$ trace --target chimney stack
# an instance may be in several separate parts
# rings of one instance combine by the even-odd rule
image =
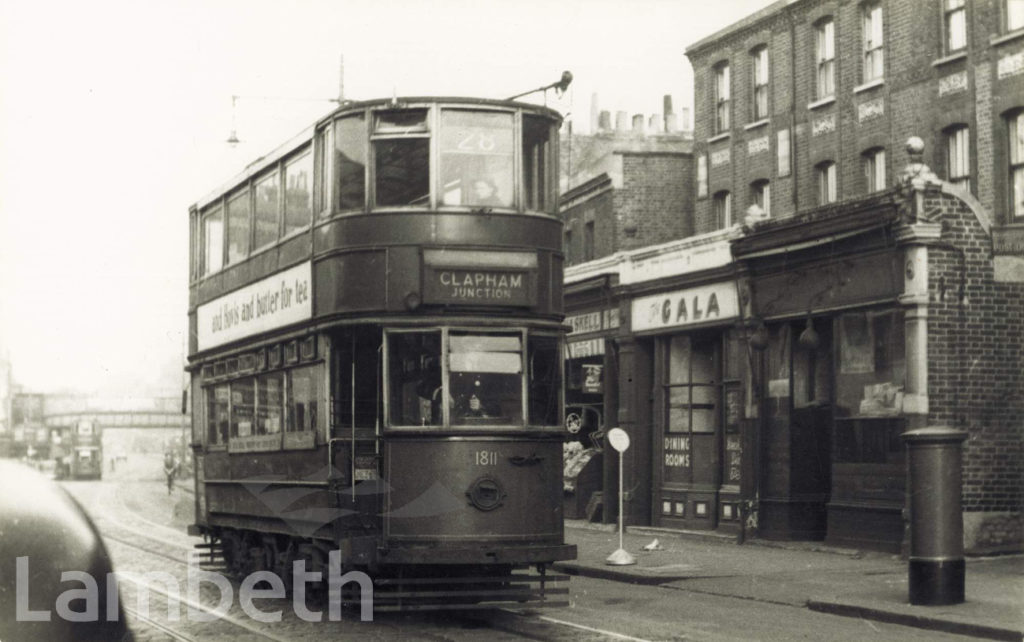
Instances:
[[[690,109],[687,107],[683,107],[681,111],[682,113],[682,121],[680,124],[680,128],[684,131],[689,131],[693,128],[690,125]]]
[[[644,122],[645,118],[643,114],[635,114],[632,118],[632,130],[633,134],[640,135],[644,135]]]
[[[603,132],[607,132],[611,130],[612,126],[611,121],[611,116],[609,110],[603,110],[599,112],[598,125],[598,130]]]
[[[615,127],[617,132],[624,133],[628,131],[628,116],[626,111],[620,111],[622,110],[616,112],[616,118]]]
[[[598,93],[593,91],[591,99],[590,114],[590,133],[592,134],[597,132],[600,128],[599,119],[599,106]]]
[[[648,131],[653,134],[661,133],[664,131],[663,126],[662,116],[659,114],[652,114],[649,119],[649,124]]]

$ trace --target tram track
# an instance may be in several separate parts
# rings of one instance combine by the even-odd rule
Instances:
[[[453,626],[465,629],[487,629],[494,633],[503,634],[515,639],[544,640],[570,639],[579,642],[583,640],[625,640],[631,642],[643,642],[642,638],[580,624],[530,611],[520,612],[513,609],[496,607],[492,610],[470,611],[453,611],[431,614],[405,615],[420,621],[430,621],[435,627]],[[105,493],[96,516],[104,527],[101,531],[104,540],[186,567],[190,564],[190,555],[196,555],[195,549],[181,541],[173,541],[153,532],[152,526],[161,526],[160,530],[171,533],[175,531],[137,515],[120,496],[112,491]],[[199,639],[151,618],[141,618],[137,610],[126,607],[126,611],[146,626],[159,630],[176,640],[194,640]],[[247,635],[259,635],[261,639],[288,640],[269,633],[264,626],[258,629],[235,617],[217,612],[216,615],[235,627],[244,629]],[[419,631],[417,635],[424,638],[443,640],[461,640],[461,636],[451,636],[435,632]],[[139,584],[152,592],[170,599],[172,595],[151,583]],[[194,602],[192,607],[211,614],[216,611]],[[389,617],[375,619],[379,624],[396,625],[397,622],[386,623]],[[136,518],[142,523],[134,525],[130,524]],[[125,579],[137,584],[127,573]],[[234,589],[238,589],[236,583],[232,582]]]

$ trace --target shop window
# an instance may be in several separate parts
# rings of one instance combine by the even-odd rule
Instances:
[[[946,150],[947,180],[965,191],[970,191],[970,171],[969,128],[965,125],[958,125],[950,128],[945,131]]]
[[[751,51],[752,85],[752,120],[757,121],[769,118],[769,75],[768,52],[767,46],[762,45]]]
[[[903,316],[901,312],[849,313],[840,316],[837,321],[839,350],[836,379],[837,413],[841,416],[880,416],[895,415],[901,412],[905,373],[905,352]]]
[[[957,52],[965,48],[967,44],[966,5],[966,0],[944,0],[944,31],[945,53],[949,54]]]
[[[284,231],[285,236],[309,226],[312,220],[312,155],[307,151],[286,163],[284,178],[285,182]]]
[[[834,96],[835,92],[835,37],[834,22],[830,17],[821,20],[815,24],[815,38],[816,92],[815,97],[819,100]]]
[[[882,79],[884,75],[884,32],[882,7],[880,3],[869,3],[862,7],[863,64],[862,79],[865,83]]]
[[[229,197],[227,204],[228,234],[228,264],[237,263],[248,256],[250,247],[250,239],[248,190],[243,190]]]
[[[830,320],[814,319],[804,323],[792,324],[791,329],[791,336],[795,336],[792,366],[792,398],[794,408],[801,408],[822,406],[831,403],[832,392],[831,387],[831,356],[832,352]]]
[[[255,381],[252,377],[230,382],[231,407],[230,412],[230,434],[231,438],[252,436],[253,428],[255,409]]]
[[[719,426],[720,412],[718,401],[720,394],[719,358],[718,341],[693,341],[686,335],[672,337],[669,348],[667,399],[668,403],[668,414],[667,433],[714,433]]]
[[[514,130],[512,114],[448,109],[441,112],[440,154],[441,158],[442,204],[449,205],[479,207],[510,207],[514,204],[513,181]]]
[[[714,67],[714,93],[715,133],[723,133],[729,131],[730,127],[730,110],[731,106],[730,91],[730,71],[728,62],[723,62]]]

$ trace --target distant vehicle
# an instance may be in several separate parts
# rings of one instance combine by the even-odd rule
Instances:
[[[376,610],[448,608],[479,602],[550,605],[549,596],[568,592],[551,584],[566,577],[546,573],[553,562],[575,558],[577,549],[564,541],[562,506],[563,394],[562,223],[557,213],[559,113],[536,104],[474,98],[399,98],[344,104],[296,139],[247,167],[243,174],[192,206],[189,373],[192,381],[196,515],[195,532],[240,575],[259,567],[289,574],[299,558],[326,574],[329,555],[340,549],[342,569],[368,572],[378,584],[373,603]]]
[[[51,452],[55,465],[55,474],[58,479],[101,479],[103,470],[102,429],[96,422],[89,420],[81,420],[71,426],[55,429],[51,437]]]

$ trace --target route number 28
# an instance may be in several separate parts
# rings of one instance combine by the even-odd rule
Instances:
[[[475,452],[475,462],[477,466],[492,466],[497,464],[498,460],[498,456],[496,451],[491,451],[481,450]]]

